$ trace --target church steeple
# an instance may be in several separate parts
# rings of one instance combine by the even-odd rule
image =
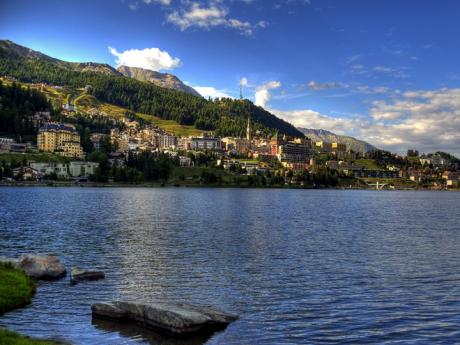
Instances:
[[[246,132],[246,138],[249,142],[251,140],[250,129],[250,118],[248,117],[247,127]]]

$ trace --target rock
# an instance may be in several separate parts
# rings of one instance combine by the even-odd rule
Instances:
[[[57,257],[49,255],[36,255],[28,254],[20,257],[18,264],[18,268],[24,270],[27,275],[33,278],[47,280],[53,280],[58,279],[66,275],[66,271],[65,266],[61,263]]]
[[[78,283],[78,282],[90,280],[95,280],[104,279],[105,277],[105,273],[101,271],[88,270],[84,270],[77,267],[73,267],[71,270],[70,277],[70,281],[73,285]]]
[[[144,304],[120,301],[113,301],[111,302],[97,303],[92,305],[92,314],[93,318],[100,318],[125,322],[127,321],[136,323],[144,327],[155,330],[160,333],[175,336],[191,335],[205,333],[213,333],[219,330],[225,329],[229,323],[237,320],[238,316],[227,314],[214,308],[178,303],[156,302]]]

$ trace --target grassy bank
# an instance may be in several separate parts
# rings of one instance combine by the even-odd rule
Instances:
[[[8,330],[3,328],[0,328],[0,345],[55,345],[57,344],[49,341],[33,339]]]
[[[0,264],[0,315],[6,312],[29,304],[35,292],[35,286],[32,280],[22,271],[14,268],[8,264]],[[0,327],[0,345],[51,345],[56,343],[46,341],[33,339],[8,330]]]
[[[29,304],[35,292],[35,287],[33,281],[20,270],[14,269],[11,265],[5,264],[0,264],[0,315],[6,312]]]

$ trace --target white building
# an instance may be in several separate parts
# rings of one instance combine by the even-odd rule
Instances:
[[[179,156],[179,162],[180,166],[190,166],[192,165],[192,161],[191,158],[184,156]]]
[[[68,111],[73,112],[75,111],[75,106],[72,104],[67,103],[63,105],[63,109]]]
[[[72,161],[68,164],[53,162],[32,162],[28,165],[37,171],[39,176],[44,177],[42,176],[49,175],[55,173],[58,178],[66,179],[72,177],[88,177],[96,172],[99,164],[95,162]]]
[[[66,164],[54,162],[32,162],[28,165],[37,171],[40,177],[41,176],[49,175],[55,172],[59,179],[60,178],[69,178],[68,167]]]
[[[73,161],[69,163],[68,170],[71,177],[88,177],[91,175],[95,174],[97,167],[98,169],[99,163],[95,162],[94,162]]]

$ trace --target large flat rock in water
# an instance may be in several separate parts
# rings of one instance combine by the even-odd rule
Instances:
[[[113,301],[111,302],[97,303],[92,305],[92,314],[93,318],[101,318],[123,322],[133,322],[145,327],[156,331],[160,333],[175,336],[183,336],[201,333],[212,333],[226,328],[228,324],[236,320],[237,316],[225,313],[212,307],[205,307],[179,303],[155,302],[147,304],[143,304],[120,301]]]

